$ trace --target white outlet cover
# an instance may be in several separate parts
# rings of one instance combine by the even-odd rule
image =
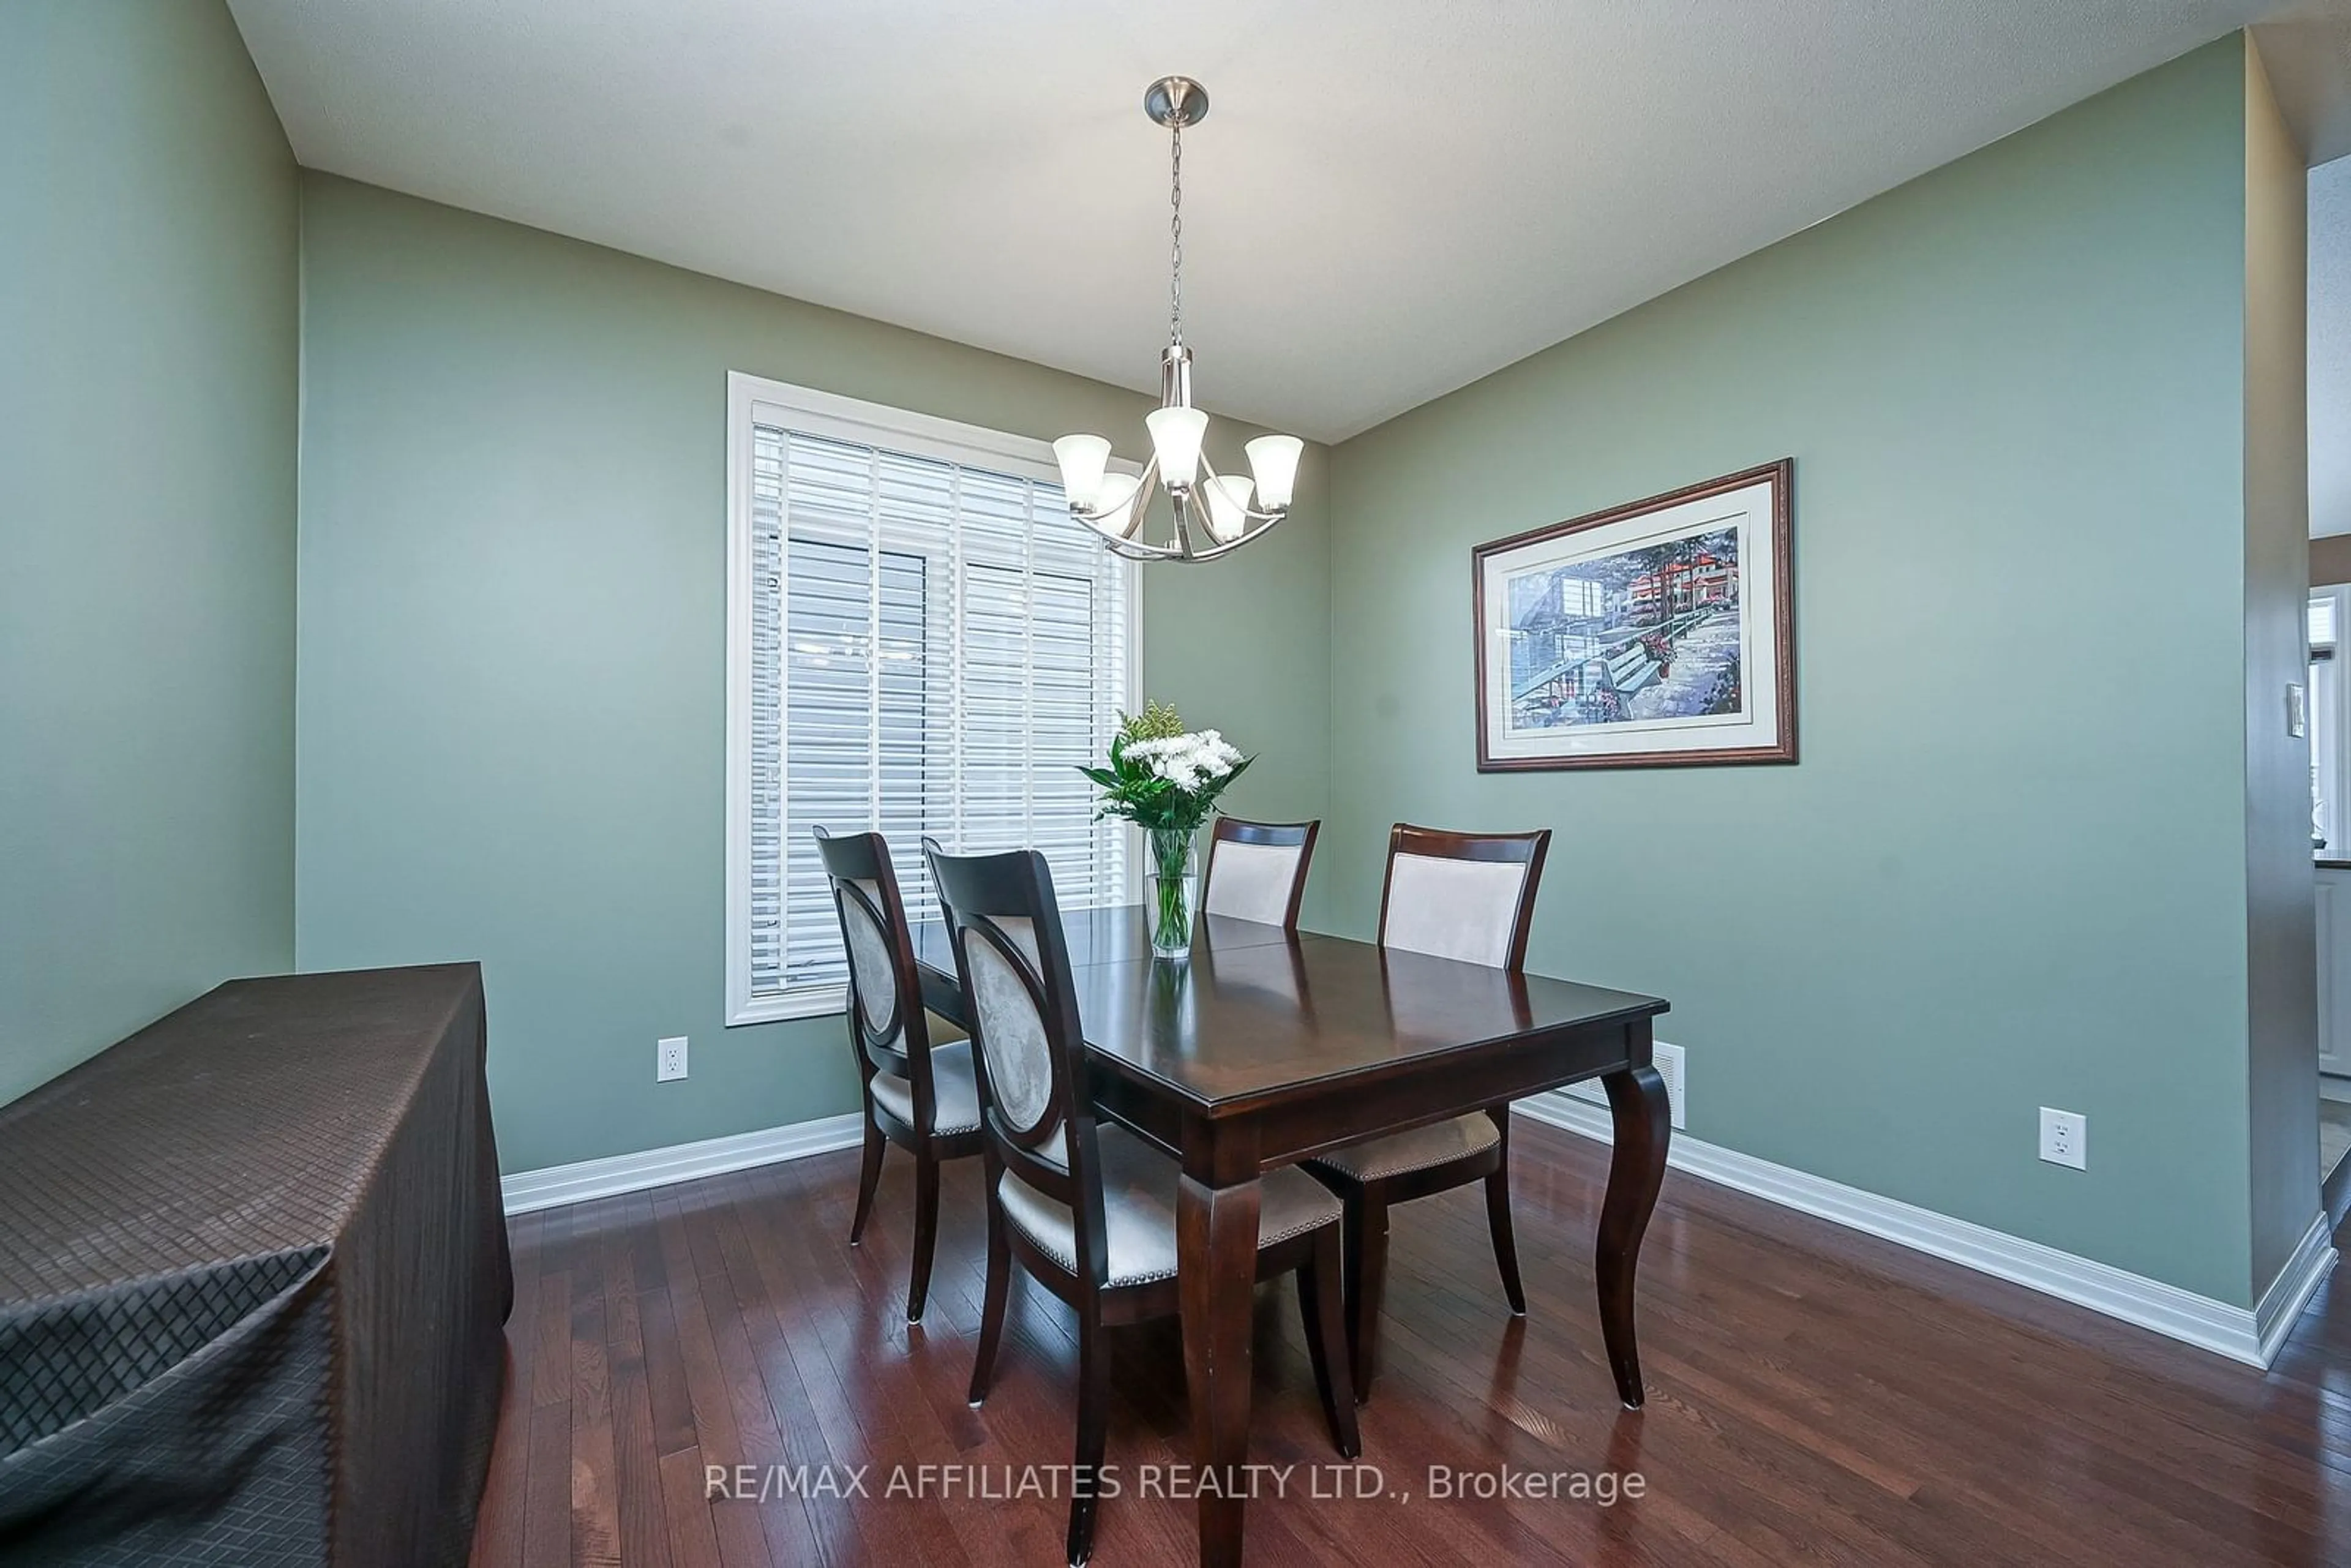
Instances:
[[[2040,1108],[2040,1132],[2039,1156],[2043,1161],[2077,1169],[2086,1169],[2086,1117],[2083,1114],[2043,1106]]]
[[[667,1037],[657,1040],[656,1082],[667,1082],[684,1079],[688,1076],[688,1037]]]

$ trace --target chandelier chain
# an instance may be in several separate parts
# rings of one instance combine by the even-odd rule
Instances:
[[[1179,116],[1171,126],[1171,235],[1170,338],[1172,345],[1183,344],[1181,279],[1183,251],[1181,202],[1182,198],[1182,122]]]

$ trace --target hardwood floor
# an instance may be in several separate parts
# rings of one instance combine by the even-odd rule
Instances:
[[[2351,1288],[2329,1283],[2269,1376],[2005,1284],[1672,1172],[1646,1239],[1639,1285],[1646,1410],[1622,1412],[1599,1342],[1589,1243],[1606,1175],[1605,1149],[1521,1117],[1513,1128],[1517,1225],[1531,1317],[1510,1319],[1495,1273],[1481,1197],[1468,1188],[1400,1211],[1392,1239],[1380,1385],[1363,1413],[1364,1462],[1383,1473],[1388,1496],[1332,1499],[1332,1455],[1289,1287],[1259,1291],[1253,1461],[1297,1467],[1281,1496],[1268,1471],[1248,1515],[1249,1561],[1267,1564],[1514,1563],[2351,1563]],[[1018,1283],[994,1393],[981,1412],[964,1403],[982,1295],[983,1228],[977,1161],[948,1166],[930,1311],[920,1328],[904,1323],[913,1162],[893,1152],[862,1248],[845,1245],[858,1180],[855,1150],[514,1219],[517,1295],[504,1415],[472,1561],[479,1568],[561,1563],[790,1568],[800,1563],[1046,1564],[1061,1562],[1066,1497],[887,1497],[894,1468],[965,1467],[999,1494],[1029,1466],[1067,1466],[1074,1434],[1074,1342],[1070,1315],[1040,1289]],[[1165,1496],[1190,1458],[1178,1334],[1169,1322],[1116,1332],[1110,1458],[1125,1491],[1102,1503],[1096,1563],[1162,1565],[1192,1560],[1194,1506]],[[1641,1498],[1432,1500],[1427,1470],[1638,1473]],[[740,1466],[774,1493],[777,1467],[866,1468],[867,1495],[707,1499],[705,1466]]]

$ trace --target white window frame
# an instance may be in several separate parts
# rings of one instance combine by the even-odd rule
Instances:
[[[2351,785],[2351,586],[2336,585],[2313,589],[2308,595],[2311,610],[2322,602],[2331,603],[2334,627],[2333,653],[2323,672],[2312,653],[2307,702],[2312,716],[2313,768],[2317,772],[2325,821],[2314,824],[2314,831],[2328,841],[2325,849],[2313,849],[2316,858],[2343,859],[2351,855],[2351,805],[2342,795]]]
[[[726,1024],[736,1027],[841,1013],[846,1006],[846,987],[816,988],[758,997],[752,988],[750,921],[752,883],[750,747],[754,526],[753,499],[754,425],[778,424],[800,434],[1059,485],[1061,474],[1049,442],[730,371],[727,377],[727,577],[725,939]],[[1130,712],[1141,709],[1143,634],[1141,582],[1135,563],[1121,560],[1127,595],[1126,688],[1118,706]],[[1138,465],[1113,459],[1113,467],[1139,475]],[[1135,865],[1139,846],[1130,842],[1127,864]]]

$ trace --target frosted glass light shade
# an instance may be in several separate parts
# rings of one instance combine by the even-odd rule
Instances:
[[[1208,420],[1205,412],[1186,407],[1163,407],[1147,413],[1145,421],[1159,464],[1161,478],[1171,488],[1190,488],[1197,479],[1200,454]]]
[[[1072,507],[1092,513],[1102,506],[1105,470],[1113,448],[1110,440],[1093,434],[1071,434],[1054,441],[1053,448],[1061,471],[1065,496]]]
[[[1302,452],[1302,440],[1293,436],[1269,434],[1246,443],[1245,452],[1255,477],[1257,496],[1261,508],[1270,512],[1286,509],[1292,500],[1296,472]]]
[[[1131,536],[1141,515],[1141,509],[1136,503],[1140,482],[1138,476],[1111,471],[1104,475],[1100,486],[1092,515],[1099,525],[1121,536]]]
[[[1206,498],[1208,532],[1219,542],[1229,542],[1238,538],[1246,527],[1247,510],[1252,486],[1249,478],[1235,475],[1219,475],[1211,479],[1202,491]]]

